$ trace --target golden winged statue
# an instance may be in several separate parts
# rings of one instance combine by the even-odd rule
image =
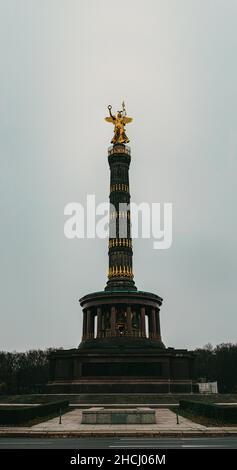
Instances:
[[[106,121],[114,124],[114,136],[112,140],[111,141],[112,144],[123,143],[125,144],[130,142],[125,132],[125,128],[126,124],[132,122],[133,118],[127,117],[125,106],[125,104],[123,101],[122,106],[122,110],[117,112],[117,116],[113,115],[111,111],[113,106],[109,105],[108,104],[108,108],[110,116],[105,118]]]

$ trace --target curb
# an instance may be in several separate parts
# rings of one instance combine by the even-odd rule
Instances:
[[[0,439],[5,437],[18,438],[24,437],[25,438],[66,438],[81,437],[79,438],[88,437],[156,437],[202,437],[210,437],[237,436],[237,431],[226,430],[214,431],[171,431],[162,431],[118,431],[120,430],[112,431],[66,431],[36,431],[32,432],[26,431],[16,431],[2,430],[0,433]]]

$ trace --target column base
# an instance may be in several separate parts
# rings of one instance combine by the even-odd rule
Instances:
[[[132,280],[128,280],[116,279],[118,280],[112,279],[114,280],[109,280],[108,279],[107,284],[104,290],[107,291],[115,291],[120,290],[133,291],[137,291],[137,288],[134,281]]]

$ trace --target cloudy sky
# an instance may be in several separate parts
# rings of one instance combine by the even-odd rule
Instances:
[[[132,161],[130,173],[131,193],[133,202],[173,202],[173,246],[167,250],[154,250],[152,240],[139,239],[134,242],[134,269],[138,288],[159,294],[164,300],[161,315],[163,339],[167,346],[194,348],[210,342],[214,344],[237,340],[236,289],[236,255],[237,223],[236,219],[237,101],[237,30],[236,26],[237,0],[99,0],[0,0],[0,127],[1,189],[0,336],[0,350],[25,350],[30,348],[75,347],[80,343],[82,315],[78,299],[85,294],[105,288],[107,267],[107,241],[98,239],[69,240],[64,237],[64,206],[71,201],[85,203],[87,194],[94,194],[98,203],[109,199],[109,174],[107,151],[112,135],[112,127],[103,121],[110,103],[116,111],[125,98],[128,113],[135,121],[126,128],[131,141]]]

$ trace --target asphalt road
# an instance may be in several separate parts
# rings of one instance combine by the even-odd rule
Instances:
[[[153,449],[184,448],[188,449],[192,448],[209,449],[219,449],[223,448],[228,449],[237,449],[237,437],[211,437],[189,438],[121,438],[113,438],[54,438],[50,438],[46,439],[42,438],[0,438],[0,449],[67,449],[116,449],[120,450],[131,449]]]

